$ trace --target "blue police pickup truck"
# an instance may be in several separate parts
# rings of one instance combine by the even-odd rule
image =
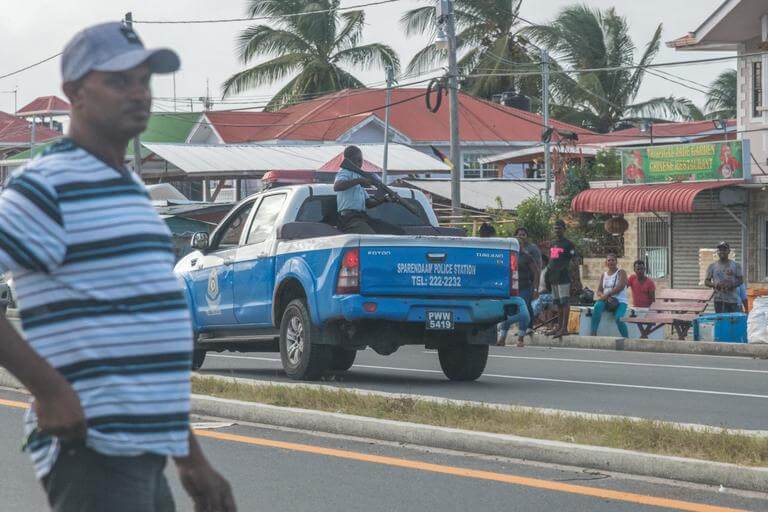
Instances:
[[[436,217],[423,193],[409,189],[393,189],[412,209],[390,201],[369,211],[369,215],[402,227],[405,236],[343,234],[337,228],[336,198],[331,185],[315,184],[280,188],[253,195],[238,203],[212,233],[195,233],[192,238],[193,251],[177,263],[176,270],[186,289],[196,335],[194,365],[199,369],[207,351],[280,352],[283,368],[291,379],[313,380],[330,371],[345,371],[352,367],[357,351],[370,347],[381,355],[390,355],[403,345],[420,345],[437,350],[443,373],[451,380],[476,380],[485,369],[489,347],[496,339],[495,325],[506,316],[528,315],[523,301],[517,295],[518,242],[514,239],[468,238],[461,229],[439,227]]]

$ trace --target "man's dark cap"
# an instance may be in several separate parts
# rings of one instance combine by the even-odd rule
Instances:
[[[728,242],[722,241],[717,245],[717,249],[723,248],[728,249],[730,249],[730,246]]]

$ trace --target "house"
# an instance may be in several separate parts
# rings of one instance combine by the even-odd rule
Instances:
[[[667,44],[678,51],[724,51],[736,53],[740,59],[736,62],[737,70],[738,103],[737,114],[738,131],[741,137],[750,141],[751,151],[757,163],[768,172],[768,70],[768,3],[764,0],[726,0],[715,11],[708,15],[703,23],[692,32]]]
[[[67,117],[70,115],[71,107],[69,103],[62,99],[56,96],[45,96],[37,98],[17,111],[15,116],[23,118],[28,118],[34,121],[39,117],[41,124],[46,124],[46,119],[49,128],[62,133],[62,124],[55,120],[57,117]]]
[[[206,112],[190,135],[188,142],[196,144],[216,144],[249,143],[291,145],[314,144],[355,144],[380,143],[384,140],[386,93],[385,89],[358,89],[340,91],[313,100],[290,106],[275,112]],[[460,92],[460,132],[462,155],[462,178],[500,178],[496,165],[479,163],[482,158],[506,151],[528,147],[540,143],[545,125],[542,117],[536,114],[490,102]],[[449,114],[447,102],[434,114],[425,106],[426,88],[399,88],[393,90],[390,111],[390,142],[406,145],[433,156],[433,147],[446,155],[450,153]],[[559,131],[584,135],[592,133],[581,128],[556,121],[551,125]]]
[[[160,142],[182,142],[186,141],[192,128],[197,124],[200,114],[196,113],[174,112],[170,113],[162,112],[154,112],[150,118],[147,129],[140,136],[141,143]],[[45,127],[37,126],[37,133],[45,135],[47,142],[35,145],[31,151],[28,144],[25,145],[26,150],[0,161],[0,175],[6,174],[27,163],[32,156],[36,156],[41,153],[56,139],[62,137],[62,133],[52,132]],[[166,163],[157,160],[149,150],[143,147],[141,154],[145,167],[153,171],[156,177],[156,181],[161,181],[168,170]],[[174,184],[188,197],[196,190],[199,196],[201,189],[200,184],[187,182]],[[133,159],[133,144],[128,145],[126,157],[126,163],[130,163]],[[2,113],[0,113],[0,131],[2,126]],[[2,140],[2,132],[0,132],[0,140]],[[27,121],[20,120],[23,124]]]
[[[11,157],[27,149],[34,143],[43,143],[61,137],[61,133],[53,130],[44,125],[36,124],[34,125],[28,121],[19,117],[0,111],[0,160]],[[0,163],[0,183],[4,182],[8,171]]]

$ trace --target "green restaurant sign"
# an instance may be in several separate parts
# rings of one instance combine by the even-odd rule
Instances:
[[[750,177],[749,141],[731,141],[729,142],[717,142],[630,148],[622,150],[622,177],[625,184],[707,181],[729,179],[746,179]]]

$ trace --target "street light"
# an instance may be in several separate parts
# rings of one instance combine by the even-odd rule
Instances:
[[[712,121],[714,126],[716,130],[721,130],[723,131],[724,141],[728,140],[727,134],[727,130],[728,126],[727,120],[723,119],[717,119]]]
[[[650,138],[650,145],[654,145],[653,134],[653,122],[649,120],[644,120],[640,122],[639,129],[641,133],[645,134],[649,134]]]
[[[449,47],[449,41],[442,24],[438,25],[438,30],[435,41],[435,45],[439,50],[447,51]]]

